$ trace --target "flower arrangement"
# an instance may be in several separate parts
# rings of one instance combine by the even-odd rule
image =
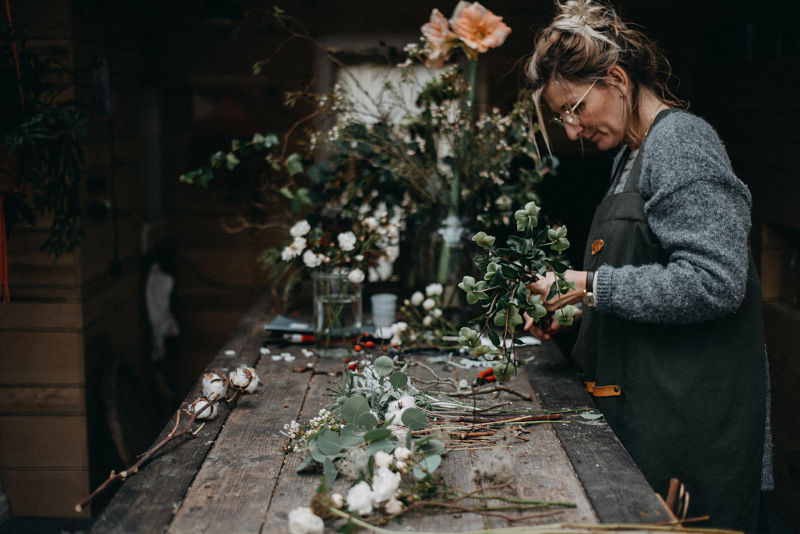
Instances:
[[[442,347],[445,336],[450,336],[456,333],[455,327],[445,316],[443,310],[443,295],[444,289],[441,283],[433,283],[426,286],[423,291],[414,291],[409,298],[404,300],[399,311],[399,315],[402,321],[393,327],[399,345],[411,346],[428,343]]]

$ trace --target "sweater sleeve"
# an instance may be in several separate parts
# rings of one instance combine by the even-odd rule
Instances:
[[[597,270],[597,310],[637,321],[664,324],[679,324],[703,322],[734,312],[740,306],[745,294],[748,263],[748,237],[750,229],[750,194],[746,187],[733,173],[723,145],[709,124],[687,113],[679,112],[668,116],[653,129],[646,145],[639,185],[645,204],[645,215],[651,229],[669,258],[666,265],[652,264],[614,268],[604,264]]]

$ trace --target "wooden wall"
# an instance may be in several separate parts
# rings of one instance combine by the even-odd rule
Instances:
[[[34,227],[17,227],[8,240],[11,303],[0,306],[0,475],[14,516],[75,517],[74,507],[107,472],[110,453],[107,442],[102,449],[92,445],[104,440],[104,408],[99,401],[100,379],[114,357],[138,366],[142,353],[140,246],[140,183],[138,159],[139,129],[137,119],[137,61],[135,50],[125,39],[132,38],[104,24],[103,12],[89,14],[67,1],[11,2],[16,27],[29,37],[28,45],[45,57],[58,57],[74,75],[74,86],[60,97],[65,100],[77,99],[90,109],[98,88],[92,86],[92,75],[101,60],[109,65],[112,108],[110,115],[93,108],[82,144],[86,160],[82,191],[84,209],[91,202],[108,205],[106,214],[86,218],[83,228],[85,236],[79,248],[55,261],[38,249],[46,237],[48,220],[45,216]],[[92,354],[87,348],[98,338],[109,340],[108,350]],[[91,196],[87,193],[86,181],[90,174],[97,185]]]

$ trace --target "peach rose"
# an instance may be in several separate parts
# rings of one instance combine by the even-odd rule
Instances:
[[[445,62],[449,57],[458,38],[450,29],[448,21],[438,9],[434,8],[431,13],[430,20],[421,27],[421,31],[426,40],[426,44],[425,49],[427,58],[426,65],[438,68],[442,68]]]
[[[460,1],[456,7],[450,22],[454,32],[468,48],[464,50],[471,59],[477,59],[477,53],[483,53],[502,44],[511,32],[511,28],[502,22],[502,17],[496,15],[477,2],[470,3],[465,1]],[[470,52],[471,48],[474,52]]]

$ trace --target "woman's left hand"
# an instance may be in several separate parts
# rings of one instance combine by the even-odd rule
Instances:
[[[575,303],[581,301],[585,288],[586,272],[582,271],[566,270],[566,279],[575,284],[575,289],[569,290],[566,294],[557,293],[551,300],[546,300],[550,292],[550,289],[555,280],[555,276],[553,272],[548,272],[545,277],[541,277],[535,281],[526,286],[534,294],[541,295],[545,309],[549,312],[556,310],[566,305]]]

